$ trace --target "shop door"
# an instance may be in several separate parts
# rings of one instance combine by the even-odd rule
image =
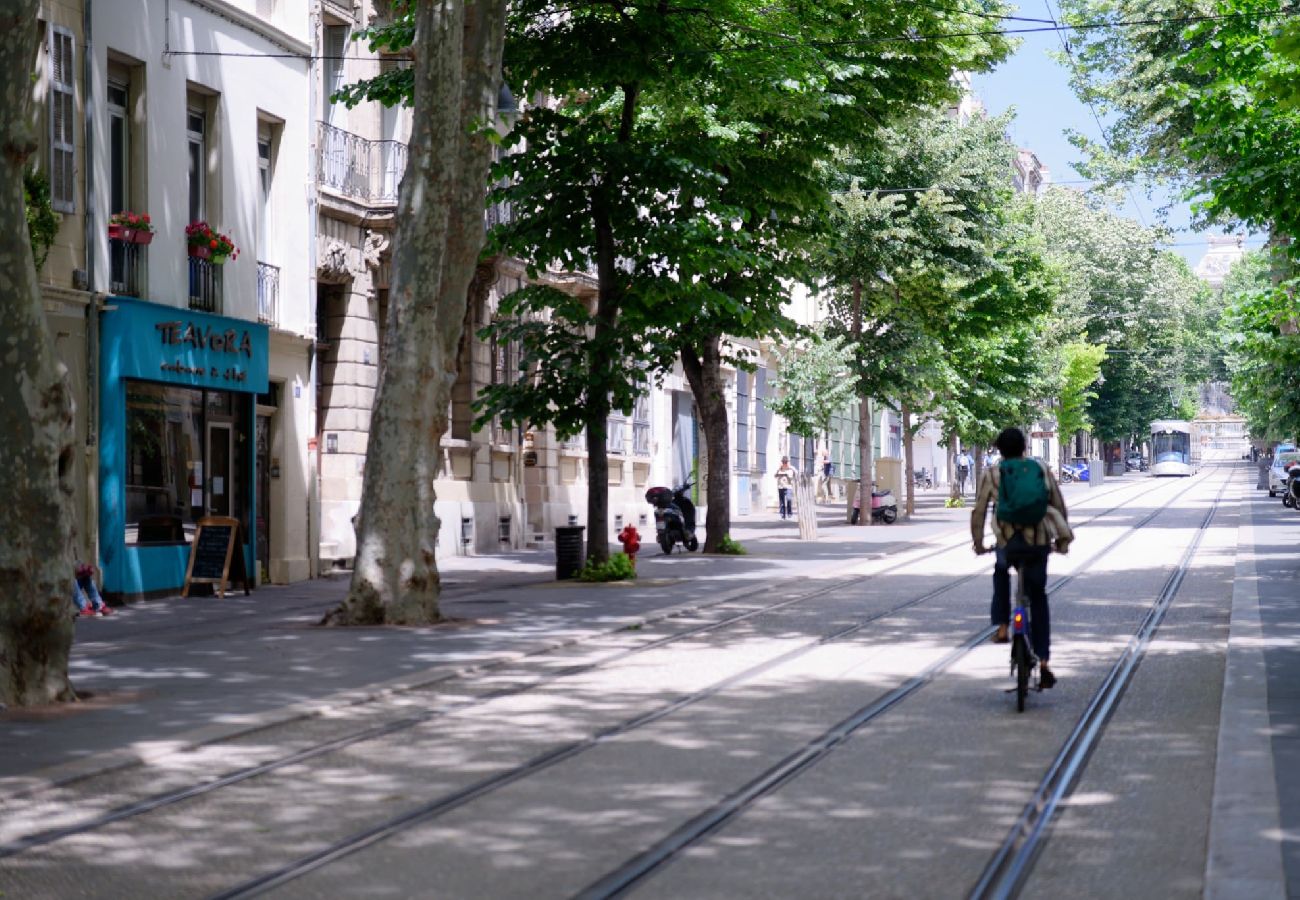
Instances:
[[[208,453],[209,473],[207,507],[207,514],[217,516],[230,516],[232,485],[231,481],[232,445],[232,425],[225,423],[211,423],[208,427]]]
[[[269,454],[271,423],[271,416],[259,415],[257,418],[256,447],[257,497],[256,537],[256,553],[263,580],[269,582],[269,531],[271,462]]]

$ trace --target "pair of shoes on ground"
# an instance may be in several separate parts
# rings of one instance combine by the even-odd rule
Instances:
[[[1050,669],[1040,663],[1040,681],[1039,683],[1040,689],[1050,689],[1056,685],[1057,679]]]
[[[93,617],[96,615],[109,616],[113,614],[110,606],[105,605],[97,611],[89,606],[81,610],[79,614],[86,617]]]

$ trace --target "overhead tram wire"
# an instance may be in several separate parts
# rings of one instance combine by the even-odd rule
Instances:
[[[976,37],[1011,36],[1039,33],[1058,33],[1169,24],[1190,24],[1241,19],[1271,20],[1290,19],[1300,16],[1300,9],[1273,12],[1238,13],[1175,17],[1159,17],[1113,21],[1086,22],[1072,25],[1046,24],[1037,27],[992,29],[978,31],[925,34],[911,34],[853,39],[838,41],[816,41],[800,44],[780,34],[768,34],[773,38],[784,40],[790,45],[826,49],[888,43],[924,43]],[[221,51],[171,50],[166,53],[173,56],[290,59],[309,61],[341,59],[356,62],[383,62],[380,58],[346,57],[317,54],[274,53]],[[749,47],[700,49],[692,52],[709,54],[731,49],[748,52],[773,50],[771,45]]]

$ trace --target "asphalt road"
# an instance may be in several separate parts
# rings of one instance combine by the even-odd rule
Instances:
[[[1086,520],[1069,555],[1051,559],[1052,582],[1072,575],[1052,596],[1054,690],[1032,694],[1025,714],[1015,713],[1005,647],[975,641],[988,629],[989,558],[976,559],[960,540],[923,546],[910,564],[879,562],[855,575],[762,584],[698,613],[602,635],[484,672],[290,722],[3,804],[0,808],[0,843],[92,818],[129,803],[302,751],[303,757],[215,790],[0,857],[0,889],[5,897],[212,897],[283,871],[268,893],[278,897],[540,898],[609,895],[607,877],[640,858],[645,864],[629,891],[644,897],[966,897],[1151,606],[1187,562],[1165,617],[1048,830],[1021,890],[1030,897],[1200,896],[1204,889],[1240,512],[1251,473],[1224,465],[1190,479],[1136,480],[1107,493],[1078,493],[1072,521]],[[910,684],[915,688],[829,748],[827,731]],[[816,758],[750,797],[743,793],[802,752]],[[374,735],[328,751],[313,748],[367,730]],[[711,624],[720,626],[644,649],[652,642]],[[763,611],[803,591],[808,599]],[[690,827],[712,811],[711,827]]]

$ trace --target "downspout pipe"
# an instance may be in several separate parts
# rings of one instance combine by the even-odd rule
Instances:
[[[93,0],[83,0],[83,41],[82,54],[83,72],[84,174],[83,222],[85,286],[90,295],[86,310],[86,407],[87,411],[86,460],[86,521],[78,524],[87,532],[82,545],[92,559],[99,560],[98,493],[100,480],[98,470],[99,392],[99,295],[96,282],[96,256],[98,232],[95,219],[94,160],[93,77],[94,73]]]

